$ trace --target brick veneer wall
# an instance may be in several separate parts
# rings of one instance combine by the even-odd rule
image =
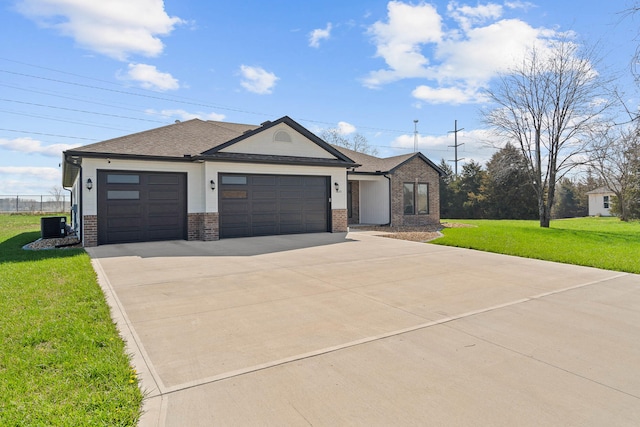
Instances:
[[[97,215],[83,215],[83,225],[82,229],[83,239],[83,247],[93,247],[97,246],[98,235],[97,222]]]
[[[337,232],[348,232],[348,214],[347,209],[335,209],[331,211],[332,213],[332,232],[336,233]]]
[[[359,181],[350,181],[351,187],[352,214],[352,218],[348,218],[348,224],[360,224],[359,215],[359,203],[360,199],[359,194]]]
[[[187,216],[187,240],[192,241],[196,241],[201,240],[204,233],[204,213],[188,213]]]
[[[188,241],[212,241],[219,240],[219,218],[218,213],[190,213],[188,216]]]
[[[202,240],[207,241],[215,241],[219,240],[219,215],[216,211],[215,213],[208,213],[204,214],[204,231]]]
[[[391,222],[392,226],[418,226],[432,224],[438,224],[440,220],[439,177],[438,173],[431,167],[421,159],[416,157],[395,170],[391,176],[392,195],[391,199],[392,207],[392,215]],[[429,214],[416,215],[418,214],[405,215],[403,207],[403,184],[408,182],[417,183],[427,183],[429,192]]]

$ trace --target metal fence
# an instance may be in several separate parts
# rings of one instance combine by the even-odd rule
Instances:
[[[0,195],[0,212],[8,213],[12,212],[21,213],[53,213],[66,212],[70,210],[70,196],[66,194],[57,196],[55,195]]]

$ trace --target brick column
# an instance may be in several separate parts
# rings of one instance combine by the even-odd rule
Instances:
[[[187,240],[192,241],[202,240],[204,218],[203,220],[204,213],[188,213],[187,216]]]
[[[207,241],[215,241],[219,240],[219,215],[216,211],[211,213],[204,213],[203,229],[203,233],[202,240]]]
[[[341,232],[348,232],[348,214],[347,209],[333,209],[332,212],[332,233]]]
[[[83,247],[93,247],[97,246],[97,237],[98,232],[97,227],[97,215],[83,215],[83,224],[82,228],[83,238]]]
[[[214,241],[219,240],[219,223],[218,219],[219,217],[218,213],[188,213],[188,241]]]

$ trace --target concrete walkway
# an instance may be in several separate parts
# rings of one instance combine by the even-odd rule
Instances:
[[[113,311],[113,315],[127,342],[147,394],[140,426],[288,426],[491,425],[636,426],[640,419],[640,276],[454,248],[389,239],[359,232],[347,234],[320,234],[234,239],[211,242],[168,242],[102,246],[88,250]]]

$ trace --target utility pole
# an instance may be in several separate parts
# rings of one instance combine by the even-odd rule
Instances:
[[[414,124],[414,152],[415,154],[418,150],[418,135],[417,126],[418,120],[416,119],[413,120]]]
[[[455,159],[453,160],[448,160],[454,162],[455,166],[455,175],[457,178],[458,174],[458,162],[462,160],[464,160],[464,158],[458,158],[458,147],[462,145],[464,145],[464,143],[460,144],[458,144],[457,137],[458,132],[459,132],[465,129],[464,128],[460,129],[457,128],[457,120],[455,120],[454,125],[454,130],[449,132],[450,133],[454,133],[454,145],[448,147],[454,147],[455,151]]]

